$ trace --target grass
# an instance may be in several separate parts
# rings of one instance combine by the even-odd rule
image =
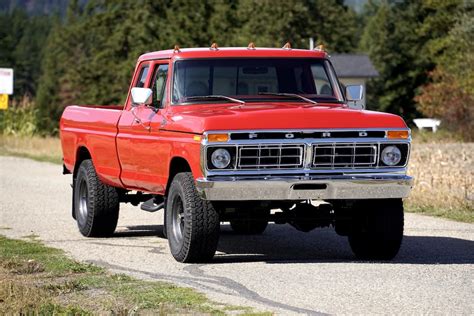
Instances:
[[[434,133],[429,129],[418,130],[416,127],[412,131],[412,139],[415,144],[426,143],[439,143],[443,144],[450,143],[462,143],[463,141],[461,136],[449,131],[445,130],[446,129],[441,129]]]
[[[408,211],[424,213],[430,215],[442,217],[465,222],[474,223],[474,143],[418,143],[415,141],[413,145],[409,165],[408,173],[416,178],[414,188],[411,193],[405,204]]]
[[[405,205],[405,210],[409,212],[416,213],[448,219],[460,222],[470,223],[474,223],[474,213],[472,209],[466,208],[455,208],[451,209],[441,208],[434,206],[426,205],[428,206],[418,206],[410,202]]]
[[[62,162],[62,155],[61,146],[59,138],[51,137],[46,137],[46,138],[35,136],[30,137],[20,136],[4,135],[0,134],[0,155],[5,155],[23,157],[33,159],[39,161],[43,161],[61,164]]]
[[[191,289],[177,286],[167,283],[138,280],[122,274],[113,274],[95,265],[80,263],[69,258],[60,250],[44,246],[39,241],[30,241],[9,239],[0,235],[0,314],[56,314],[85,315],[108,314],[122,315],[131,314],[201,314],[224,315],[230,313],[240,315],[271,315],[267,313],[254,313],[252,308],[224,305],[211,302],[202,294]]]

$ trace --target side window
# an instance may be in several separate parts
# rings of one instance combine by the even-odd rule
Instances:
[[[145,86],[145,83],[147,76],[149,68],[149,67],[150,66],[146,65],[141,68],[136,84],[135,82],[135,87],[142,88]]]
[[[153,106],[160,108],[164,106],[163,103],[166,98],[166,86],[168,70],[168,64],[162,64],[157,67],[154,74],[152,86],[153,94]]]

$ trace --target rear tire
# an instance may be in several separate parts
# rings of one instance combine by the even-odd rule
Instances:
[[[163,225],[162,232],[165,239],[167,239],[167,230],[166,225],[167,219],[166,221],[167,213],[166,211],[167,207],[167,201],[165,197],[164,201],[163,216]]]
[[[403,239],[404,217],[403,203],[401,199],[389,199],[385,200],[366,200],[357,202],[354,208],[354,226],[353,230],[349,235],[349,242],[353,252],[359,259],[374,260],[391,260],[396,256],[400,248]]]
[[[78,227],[81,234],[87,237],[104,237],[112,235],[116,228],[119,214],[119,197],[116,188],[102,183],[96,174],[95,169],[91,160],[83,160],[78,169],[76,180],[74,182],[74,191],[73,198],[74,212]]]
[[[193,175],[189,172],[185,172],[176,174],[170,186],[167,198],[166,213],[166,227],[168,240],[171,252],[176,261],[189,263],[206,262],[211,260],[216,252],[219,236],[220,224],[218,212],[213,207],[211,202],[201,199],[195,187]]]

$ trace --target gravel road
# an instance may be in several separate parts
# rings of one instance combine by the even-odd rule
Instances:
[[[35,234],[46,244],[63,249],[74,258],[106,267],[116,272],[125,273],[141,278],[167,281],[197,289],[215,301],[237,305],[246,305],[284,315],[293,314],[459,314],[474,315],[474,225],[455,222],[406,213],[405,236],[401,251],[394,261],[387,263],[374,263],[355,261],[345,238],[337,236],[331,229],[321,229],[308,233],[301,233],[286,225],[271,225],[262,236],[250,237],[234,235],[227,225],[223,225],[217,254],[212,264],[181,264],[174,261],[162,233],[162,213],[147,213],[128,205],[122,207],[117,231],[111,239],[88,239],[81,236],[70,213],[71,199],[70,176],[61,175],[61,166],[12,157],[0,157],[0,234],[15,238]]]

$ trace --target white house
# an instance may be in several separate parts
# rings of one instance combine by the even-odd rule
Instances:
[[[365,100],[366,90],[366,81],[371,78],[376,77],[379,75],[377,71],[370,60],[368,56],[364,54],[330,54],[330,60],[334,67],[338,77],[341,83],[345,85],[363,85],[364,89],[364,97],[362,101],[364,105],[366,104]]]

